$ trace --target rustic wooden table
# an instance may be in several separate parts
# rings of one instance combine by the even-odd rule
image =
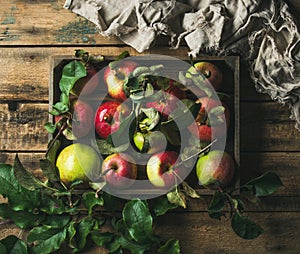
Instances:
[[[101,53],[105,55],[117,55],[126,49],[132,54],[138,54],[133,49],[126,47],[118,40],[105,38],[98,34],[94,26],[84,19],[62,8],[64,0],[42,0],[36,1],[2,0],[0,14],[0,155],[0,162],[12,163],[16,152],[25,166],[34,170],[38,170],[38,160],[44,156],[47,143],[47,134],[43,127],[48,118],[48,95],[50,71],[50,56],[59,55],[72,55],[75,49],[82,48],[92,53]],[[167,239],[173,237],[180,239],[183,253],[299,253],[300,249],[299,233],[300,225],[300,132],[294,129],[294,122],[289,119],[289,109],[273,102],[266,96],[257,94],[253,85],[249,80],[246,70],[242,70],[240,86],[241,94],[241,168],[243,181],[269,170],[277,173],[281,178],[285,186],[274,195],[263,199],[259,207],[248,205],[247,214],[265,228],[265,233],[255,240],[248,241],[240,239],[232,232],[229,221],[216,221],[209,218],[205,210],[205,206],[193,203],[187,211],[178,210],[172,213],[165,219],[161,219],[157,226],[158,233]],[[160,53],[172,55],[185,55],[187,50],[171,51],[161,41],[161,47],[155,47],[146,53]],[[0,239],[11,233],[18,235],[20,230],[11,225],[5,225],[0,227]],[[293,0],[292,4],[294,13],[299,16],[300,0]],[[91,253],[106,253],[102,250],[96,249]]]

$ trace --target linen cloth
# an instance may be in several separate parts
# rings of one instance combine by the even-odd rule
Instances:
[[[295,127],[300,130],[300,37],[296,22],[284,0],[170,0],[166,1],[140,0],[67,0],[64,7],[84,17],[95,24],[103,36],[116,36],[139,52],[149,49],[154,43],[158,35],[169,36],[171,48],[176,49],[184,39],[190,50],[189,54],[194,56],[202,52],[218,55],[239,54],[245,62],[249,63],[250,73],[257,91],[263,93],[267,93],[272,99],[291,106],[291,117],[296,123]]]

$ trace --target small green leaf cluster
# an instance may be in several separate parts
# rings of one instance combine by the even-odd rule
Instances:
[[[240,199],[244,197],[252,202],[257,203],[260,197],[270,195],[283,185],[279,177],[274,173],[270,172],[266,172],[266,173],[258,177],[235,189],[230,190],[226,190],[221,188],[216,191],[209,205],[208,209],[208,213],[211,218],[220,220],[222,216],[224,218],[226,214],[224,210],[226,204],[228,204],[230,209],[231,226],[234,232],[239,236],[244,239],[253,239],[259,236],[263,231],[263,230],[259,225],[252,221],[246,216],[243,213],[245,209],[245,203]],[[234,193],[239,190],[239,197]]]

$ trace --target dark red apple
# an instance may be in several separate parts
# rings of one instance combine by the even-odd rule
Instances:
[[[104,176],[106,182],[112,186],[116,188],[127,188],[131,186],[134,182],[134,181],[137,177],[137,166],[135,162],[132,157],[127,154],[123,153],[116,153],[110,155],[104,159],[102,166],[102,173]]]
[[[74,85],[74,86],[70,92],[72,94],[77,96],[82,95],[89,95],[93,93],[99,85],[99,76],[95,67],[88,65],[87,64],[86,69],[87,75],[84,77],[78,80]]]
[[[196,166],[196,171],[199,182],[201,185],[208,186],[213,185],[218,182],[222,184],[223,186],[227,186],[232,181],[235,171],[235,164],[231,156],[226,152],[217,150],[209,151],[206,155],[199,157]]]
[[[168,189],[172,187],[175,187],[176,183],[179,183],[180,179],[177,178],[177,175],[183,175],[179,172],[183,169],[175,166],[176,163],[178,158],[178,154],[176,152],[172,151],[165,151],[152,155],[150,158],[147,163],[146,170],[148,179],[154,186]]]
[[[119,129],[120,123],[120,114],[121,114],[123,118],[129,115],[129,108],[123,103],[116,101],[106,101],[99,106],[96,112],[94,122],[96,131],[101,138],[105,139],[111,134],[115,132]]]
[[[91,130],[93,125],[94,112],[91,106],[87,103],[81,100],[76,100],[73,105],[72,126],[72,130],[75,137],[80,138],[87,135]]]
[[[153,108],[160,112],[164,118],[166,118],[174,111],[177,106],[177,100],[181,100],[186,98],[186,93],[174,84],[172,80],[170,80],[170,84],[168,88],[164,91],[163,90],[164,93],[161,99],[157,101],[146,102],[146,106],[149,108]]]
[[[134,62],[130,61],[122,61],[122,62],[114,64],[114,67],[107,66],[104,72],[104,80],[107,87],[108,92],[111,97],[120,101],[122,101],[126,100],[128,95],[124,89],[124,84],[127,80],[128,77],[138,65]]]
[[[195,119],[195,123],[191,124],[188,129],[194,136],[199,138],[199,140],[205,142],[209,142],[216,138],[220,138],[226,135],[227,129],[229,125],[230,112],[228,108],[225,103],[223,103],[218,100],[208,97],[202,97],[197,100],[196,103],[202,103],[198,114]]]

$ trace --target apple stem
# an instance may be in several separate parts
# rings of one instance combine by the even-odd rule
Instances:
[[[197,156],[208,149],[209,148],[216,142],[217,142],[217,139],[214,140],[209,144],[205,147],[201,149],[196,153],[175,164],[174,167],[176,166],[177,167],[181,165],[185,162],[191,159],[196,156]]]
[[[65,121],[62,126],[60,128],[58,132],[55,137],[54,137],[49,145],[45,156],[47,157],[48,153],[54,144],[55,142],[61,134],[62,132],[65,128],[67,124]]]

